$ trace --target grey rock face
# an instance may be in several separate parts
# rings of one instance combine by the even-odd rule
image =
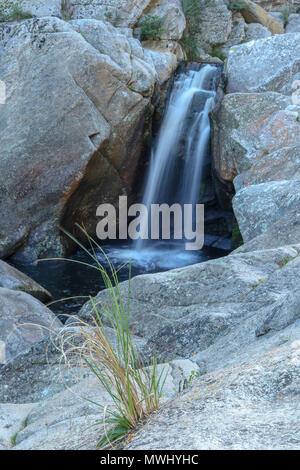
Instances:
[[[300,55],[300,37],[299,33],[284,35],[276,35],[263,39],[243,44],[231,49],[230,52],[227,65],[228,81],[227,92],[232,93],[241,92],[245,93],[258,92],[273,91],[289,95],[292,93],[292,82],[297,79],[297,75],[300,71],[299,59]]]
[[[118,26],[133,27],[141,16],[143,12],[150,3],[150,0],[110,0],[108,3],[107,0],[69,0],[68,5],[68,10],[73,19],[91,18],[99,20],[110,20],[116,22]]]
[[[4,365],[0,365],[0,403],[18,403],[39,402],[48,399],[70,387],[74,386],[82,380],[91,376],[92,374],[80,358],[79,354],[75,355],[73,348],[82,346],[83,341],[80,335],[80,328],[76,325],[71,327],[56,329],[49,333],[40,341],[34,344],[25,352],[21,353]],[[142,356],[146,341],[138,337],[133,337],[133,343],[138,354]],[[116,335],[113,330],[107,328],[107,334],[113,348],[117,348]]]
[[[13,449],[31,449],[64,450],[62,449],[74,450],[95,449],[96,445],[99,441],[104,432],[103,424],[95,425],[103,420],[103,411],[100,406],[91,404],[88,400],[90,400],[101,405],[112,405],[109,395],[102,389],[97,379],[92,376],[83,380],[78,384],[67,390],[61,392],[46,400],[41,403],[37,403],[28,414],[26,418],[26,427],[17,434],[16,441],[17,445]],[[8,403],[3,406],[9,406]]]
[[[251,185],[240,190],[233,199],[233,208],[239,224],[244,241],[246,242],[267,231],[271,226],[284,217],[288,213],[296,210],[300,208],[300,180],[288,181],[283,180],[264,183],[257,185]]]
[[[297,244],[300,239],[300,216],[299,209],[297,208],[294,210],[290,211],[283,217],[278,221],[268,228],[268,231],[261,234],[252,239],[236,250],[238,252],[245,252],[254,251],[258,249],[264,249],[275,248],[281,246],[285,243],[292,244]]]
[[[254,2],[250,0],[244,0],[244,4],[240,10],[240,11],[244,18],[247,23],[259,23],[264,26],[267,27],[272,34],[284,34],[284,29],[280,23],[278,23],[276,19],[270,15],[261,7]]]
[[[300,33],[300,14],[291,14],[288,19],[288,23],[285,30],[286,33]]]
[[[213,47],[225,44],[228,39],[232,29],[232,13],[227,8],[223,0],[213,0],[210,2],[206,2],[203,0],[201,2],[202,6],[199,21],[199,29],[196,36],[198,41],[199,46],[204,52],[209,53]]]
[[[294,8],[300,5],[300,0],[256,0],[255,4],[256,3],[258,4],[265,9],[270,12],[271,15],[276,15],[275,18],[278,15],[282,16],[281,13],[282,9],[286,7]]]
[[[293,146],[291,147],[284,147],[271,153],[267,153],[264,155],[258,155],[251,160],[252,165],[250,169],[239,174],[234,180],[234,185],[237,192],[242,188],[250,185],[273,181],[288,180],[300,180],[300,146]]]
[[[126,448],[132,450],[165,449],[192,450],[219,449],[242,450],[251,449],[300,449],[300,414],[298,408],[300,377],[300,343],[299,339],[277,349],[272,349],[268,352],[240,364],[202,376],[185,393],[165,407],[148,422],[133,438]]]
[[[94,424],[103,422],[103,408],[87,401],[90,400],[101,405],[112,406],[112,399],[102,388],[98,380],[94,377],[88,377],[69,389],[57,394],[28,410],[25,428],[20,430],[16,438],[17,445],[15,449],[53,449],[57,450],[68,449],[95,449],[97,443],[104,434],[103,425],[99,424],[95,430],[87,429]],[[190,379],[198,370],[198,366],[187,359],[182,361],[174,361],[169,364],[160,365],[158,373],[162,372],[166,379],[163,391],[164,401],[177,396],[182,384]],[[9,408],[10,404],[4,404],[3,409]]]
[[[76,221],[81,223],[84,219],[90,232],[94,233],[96,223],[95,210],[102,201],[114,203],[120,194],[131,193],[141,150],[145,142],[144,132],[150,111],[150,100],[156,83],[166,81],[177,65],[177,57],[170,52],[145,51],[137,40],[128,32],[115,28],[111,24],[93,20],[84,20],[67,23],[56,18],[29,19],[20,23],[1,23],[0,28],[0,75],[7,87],[7,101],[1,108],[0,123],[1,142],[0,175],[0,207],[2,218],[0,233],[0,258],[15,252],[26,240],[26,247],[21,255],[30,258],[63,254],[66,244],[61,238],[57,226],[63,218],[66,229],[72,230]]]
[[[169,400],[133,438],[127,447],[133,449],[300,449],[298,401],[300,380],[300,307],[299,118],[297,106],[291,107],[291,83],[299,74],[299,37],[294,34],[263,39],[235,47],[233,42],[244,35],[244,24],[235,30],[230,14],[221,0],[206,9],[199,38],[208,52],[214,45],[233,44],[228,63],[228,90],[238,92],[227,96],[214,123],[219,134],[213,146],[222,145],[215,157],[216,167],[227,181],[233,180],[237,191],[233,206],[246,244],[230,256],[166,273],[135,277],[132,281],[130,299],[132,328],[136,347],[147,360],[155,349],[161,360],[170,359],[164,397]],[[20,213],[0,229],[0,245],[3,254],[13,251],[29,236],[25,251],[59,251],[61,243],[53,225],[63,214],[73,215],[73,207],[89,208],[88,200],[72,186],[84,182],[83,189],[94,189],[92,204],[105,193],[110,198],[129,188],[136,155],[131,154],[127,162],[123,146],[131,132],[130,147],[137,147],[135,133],[142,134],[140,119],[149,105],[154,85],[162,82],[176,66],[180,51],[174,38],[180,34],[177,23],[169,22],[173,37],[142,47],[126,27],[134,25],[150,2],[122,1],[117,4],[112,0],[107,11],[104,0],[70,2],[74,20],[67,23],[56,19],[32,20],[16,25],[3,25],[1,40],[9,57],[2,60],[8,68],[9,98],[11,131],[1,144],[23,159],[22,166],[35,156],[26,176],[27,185],[22,193],[10,191],[11,199],[6,194],[8,177],[14,177],[14,188],[24,188],[23,176],[12,153],[6,158],[0,188],[5,197],[4,212],[20,207]],[[102,409],[90,404],[86,398],[111,407],[111,400],[80,362],[73,361],[67,366],[59,365],[60,353],[43,333],[42,325],[54,322],[56,328],[62,327],[49,310],[27,294],[0,288],[0,354],[8,353],[9,363],[0,366],[0,394],[2,422],[18,432],[16,449],[93,449],[104,432],[103,425],[84,431],[103,419]],[[50,140],[62,173],[69,169],[65,179],[57,178],[57,168],[48,168],[53,155],[48,152]],[[24,81],[25,99],[13,79],[19,68],[17,56],[28,82]],[[92,304],[87,303],[79,314],[84,320],[91,321]],[[118,20],[123,30],[96,19],[108,13],[111,22]],[[7,448],[11,436],[0,428],[0,446]],[[24,122],[30,122],[35,132],[20,125],[20,109],[24,109]],[[52,126],[43,121],[42,107],[48,106]],[[95,303],[109,302],[108,292],[100,292]],[[34,203],[30,184],[38,188],[40,201]],[[46,178],[55,191],[48,193],[41,182]],[[125,300],[129,285],[125,282],[119,286]],[[21,133],[18,142],[9,140],[17,128]],[[171,8],[175,0],[151,8]],[[199,380],[189,380],[195,371],[203,374]],[[25,328],[27,321],[41,325]],[[105,181],[114,181],[113,187],[105,187]],[[16,235],[9,239],[8,225]],[[77,20],[86,15],[95,19]],[[29,73],[38,70],[37,77]]]
[[[229,36],[228,39],[224,45],[220,47],[221,51],[226,55],[227,58],[230,48],[240,43],[245,41],[247,26],[242,16],[238,13],[237,13],[233,16],[232,23],[232,28]]]
[[[49,16],[62,17],[62,0],[47,0],[47,3],[43,0],[22,0],[21,2],[17,0],[4,0],[1,4],[1,13],[5,16],[10,15],[16,7],[20,7],[23,12],[29,13],[33,16],[42,17]]]
[[[298,120],[298,113],[290,110],[291,99],[278,93],[268,92],[255,94],[237,93],[226,95],[219,110],[213,119],[213,143],[214,165],[222,179],[232,181],[236,175],[240,175],[249,170],[265,162],[270,177],[279,172],[280,168],[286,168],[285,163],[278,166],[273,161],[272,153],[280,151],[283,158],[290,148],[298,147],[300,139],[300,124]],[[295,162],[289,164],[297,169],[297,158]],[[259,179],[260,171],[252,171]],[[291,177],[295,173],[291,171]]]
[[[299,243],[300,238],[299,225],[299,152],[300,134],[299,113],[300,109],[294,94],[299,72],[299,38],[296,34],[278,35],[254,41],[231,48],[227,65],[228,87],[229,94],[225,96],[222,104],[213,117],[213,150],[215,167],[219,176],[227,181],[233,181],[237,193],[233,204],[237,220],[246,244],[237,251],[244,252],[255,250],[273,248],[289,244]],[[297,192],[293,193],[293,186]]]
[[[0,450],[9,450],[12,446],[12,439],[18,432],[24,428],[24,424],[28,415],[32,408],[33,408],[34,404],[0,404]]]
[[[173,39],[177,40],[181,39],[181,38],[186,26],[186,20],[184,14],[182,10],[182,5],[181,0],[161,0],[157,2],[154,2],[155,6],[148,11],[147,9],[147,14],[154,15],[165,19],[164,26],[164,31],[162,35],[161,34],[161,39]]]
[[[46,302],[51,300],[52,298],[51,294],[45,289],[33,280],[24,274],[0,259],[0,287],[25,292],[31,295],[36,298],[42,302]]]
[[[32,345],[40,340],[48,334],[49,329],[55,328],[61,326],[61,323],[49,309],[28,294],[11,290],[0,287],[0,363],[4,363],[10,360],[19,354],[28,351]]]
[[[269,11],[269,14],[276,19],[279,24],[284,27],[284,21],[282,13],[279,11]]]
[[[259,251],[245,254],[238,254],[196,265],[159,274],[140,276],[132,279],[130,300],[132,329],[134,333],[147,338],[149,351],[155,350],[168,360],[177,357],[192,357],[200,351],[209,351],[210,347],[219,341],[231,343],[230,337],[240,324],[243,329],[243,323],[256,312],[258,316],[255,320],[256,326],[268,312],[266,305],[274,306],[278,296],[286,294],[285,280],[287,275],[280,267],[286,258],[295,258],[298,254],[298,249],[288,247],[272,250]],[[251,336],[256,334],[251,326],[249,337],[242,334],[240,340],[236,339],[234,347],[238,349],[241,341],[245,341],[244,349],[252,342]],[[82,309],[79,315],[87,321],[91,321],[92,305],[88,302]],[[103,291],[94,299],[101,312],[100,302],[109,303],[107,292]],[[290,289],[298,284],[299,276],[294,269],[290,279]],[[277,297],[272,295],[272,282],[279,275],[283,286],[276,280]],[[121,293],[125,303],[128,286],[126,282],[121,284]],[[215,354],[209,359],[214,363]],[[224,356],[230,358],[233,354]],[[291,267],[287,264],[286,269]]]
[[[248,26],[245,38],[246,43],[247,42],[263,38],[269,37],[271,36],[271,32],[264,26],[258,23],[252,23],[248,25]]]

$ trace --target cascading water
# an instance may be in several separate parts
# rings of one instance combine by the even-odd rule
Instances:
[[[217,67],[210,65],[204,65],[199,71],[189,70],[180,74],[175,81],[157,141],[153,147],[152,152],[149,172],[145,188],[143,203],[150,213],[151,204],[178,203],[183,207],[184,204],[196,205],[200,193],[204,161],[209,151],[210,137],[210,129],[209,114],[212,108],[216,94],[215,90],[216,86],[215,81],[218,71]],[[143,231],[147,225],[143,219],[141,226],[141,238],[135,243],[135,249],[139,252],[154,246],[158,242],[146,239],[146,235]],[[183,151],[180,151],[182,145],[181,140],[185,140]],[[181,245],[180,250],[184,249]]]
[[[210,136],[209,113],[214,102],[216,86],[220,68],[210,65],[205,65],[196,70],[185,70],[178,73],[166,109],[164,118],[157,138],[153,146],[149,170],[146,180],[143,202],[149,210],[151,203],[184,204],[194,204],[198,202],[201,189],[202,174],[209,151]],[[128,243],[105,245],[105,251],[115,266],[119,267],[128,261],[132,260],[132,275],[165,270],[208,260],[223,255],[214,248],[207,248],[197,251],[185,251],[184,241],[140,240],[134,242],[128,241]],[[53,262],[16,266],[41,283],[57,298],[96,294],[104,286],[99,283],[99,273],[94,270],[74,270],[71,263],[66,263],[62,268],[62,263]],[[75,299],[68,302],[54,304],[54,308],[57,313],[75,313],[85,300]],[[74,257],[81,262],[90,262],[89,257],[83,252],[79,252]],[[120,280],[128,279],[128,270],[124,269],[119,271]],[[99,257],[105,266],[106,261],[99,251]]]

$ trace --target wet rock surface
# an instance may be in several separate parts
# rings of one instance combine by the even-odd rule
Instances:
[[[12,266],[1,260],[0,261],[0,287],[28,293],[42,302],[49,302],[52,298],[51,294],[45,289],[26,275],[16,269]]]

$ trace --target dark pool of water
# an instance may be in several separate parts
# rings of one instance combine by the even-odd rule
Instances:
[[[84,303],[88,300],[88,296],[97,294],[104,286],[100,273],[94,269],[74,262],[78,261],[91,264],[95,266],[96,262],[84,251],[79,251],[74,255],[69,257],[70,261],[41,261],[37,263],[25,264],[17,262],[13,263],[15,267],[29,276],[51,292],[54,301],[72,297],[78,297],[50,304],[50,308],[63,320],[62,315],[76,314]],[[137,252],[129,245],[105,245],[104,250],[115,267],[119,267],[130,260],[132,277],[141,274],[166,271],[173,268],[185,266],[221,257],[228,253],[223,250],[212,248],[205,248],[196,252],[183,251],[181,246],[159,242],[154,249],[149,249],[142,252]],[[119,271],[119,281],[127,280],[129,276],[129,264]],[[108,269],[108,265],[102,253],[97,252],[97,256],[103,265]]]

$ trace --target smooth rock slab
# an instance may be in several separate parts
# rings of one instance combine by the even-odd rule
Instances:
[[[210,371],[250,361],[256,356],[270,350],[300,339],[300,326],[299,311],[297,307],[299,299],[298,293],[300,261],[300,244],[295,246],[285,247],[282,253],[282,249],[259,251],[251,253],[257,257],[268,252],[270,256],[276,256],[277,269],[267,276],[261,277],[244,298],[239,310],[239,321],[226,335],[218,337],[207,349],[201,350],[192,357],[204,371]],[[281,251],[281,259],[277,258]]]
[[[6,450],[13,447],[16,437],[18,432],[23,429],[26,424],[26,419],[29,413],[35,405],[33,404],[4,404],[0,403],[0,450]]]
[[[300,212],[297,207],[294,211],[289,211],[286,215],[269,227],[267,232],[261,234],[252,239],[236,250],[236,252],[248,252],[257,250],[261,250],[279,247],[286,243],[290,245],[299,243],[300,237]]]
[[[89,377],[70,389],[57,394],[41,403],[36,404],[26,418],[27,426],[17,434],[15,449],[28,450],[66,450],[95,449],[97,443],[103,435],[103,409],[99,406],[91,404],[88,400],[104,405],[112,405],[112,402],[108,394],[103,391],[97,379],[93,377]],[[100,422],[98,426],[95,425]]]
[[[67,390],[57,394],[51,398],[37,405],[31,410],[26,419],[26,427],[18,433],[16,440],[17,444],[16,449],[52,449],[56,450],[69,449],[95,449],[97,443],[104,434],[103,423],[103,406],[112,406],[112,399],[102,388],[99,381],[94,377],[90,377]],[[163,391],[163,401],[176,397],[178,393],[196,373],[199,369],[197,365],[188,360],[182,360],[159,366],[158,375],[163,370],[163,375],[166,379]],[[95,428],[87,429],[96,423],[99,425]],[[101,405],[91,404],[88,400]]]
[[[236,366],[205,375],[192,384],[191,388],[155,415],[148,422],[133,438],[126,449],[131,450],[175,450],[214,450],[227,450],[300,449],[300,412],[299,408],[300,372],[300,341],[295,341],[283,347],[269,351],[252,360],[238,364]]]

